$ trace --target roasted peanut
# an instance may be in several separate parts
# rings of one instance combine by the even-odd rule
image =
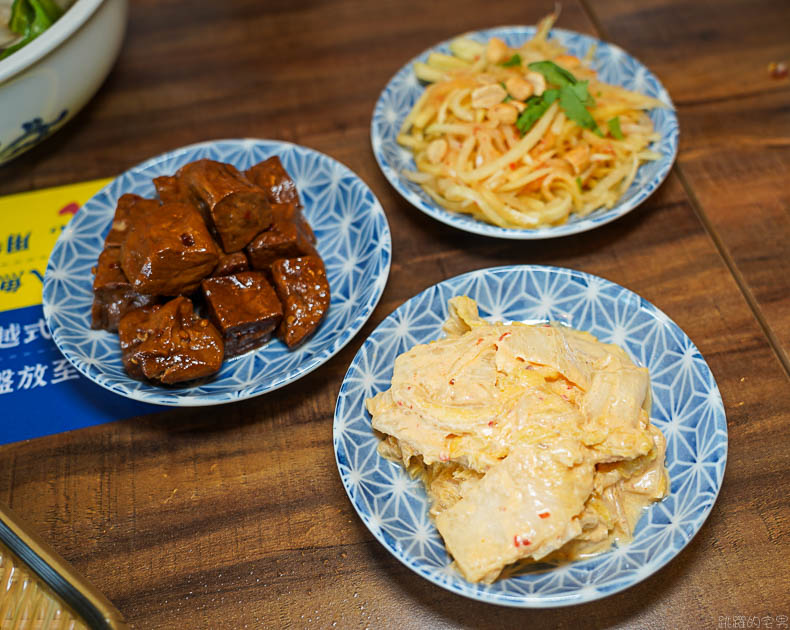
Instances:
[[[540,96],[545,91],[546,87],[545,79],[542,74],[535,72],[528,72],[526,75],[526,80],[531,84],[533,88],[533,92],[536,96]]]
[[[488,41],[486,52],[486,58],[491,63],[499,63],[507,59],[509,55],[509,51],[507,46],[502,39],[494,37]]]
[[[514,124],[518,116],[518,112],[514,106],[507,103],[499,103],[488,109],[488,117],[492,120],[494,120],[504,124]]]
[[[472,101],[472,106],[476,108],[488,108],[502,102],[506,98],[507,93],[501,85],[497,84],[492,84],[479,87],[474,90],[471,95]]]
[[[506,90],[513,98],[520,101],[524,101],[532,95],[534,91],[533,85],[521,76],[511,76],[505,83]]]

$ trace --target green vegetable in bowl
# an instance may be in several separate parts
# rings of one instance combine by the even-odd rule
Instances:
[[[14,0],[11,7],[7,30],[16,36],[9,45],[0,52],[0,61],[23,47],[50,27],[63,13],[63,9],[53,0]]]

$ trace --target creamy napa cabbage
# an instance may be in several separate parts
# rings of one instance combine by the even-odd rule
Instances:
[[[444,339],[416,346],[396,358],[391,388],[366,401],[373,427],[383,437],[378,450],[383,456],[402,462],[410,473],[423,479],[432,504],[430,513],[461,573],[469,580],[490,583],[513,563],[580,558],[607,549],[615,540],[628,541],[645,506],[668,493],[668,475],[664,465],[665,439],[649,419],[649,376],[646,368],[637,367],[620,347],[598,342],[592,335],[555,324],[536,325],[491,323],[479,318],[476,302],[464,296],[450,299]]]

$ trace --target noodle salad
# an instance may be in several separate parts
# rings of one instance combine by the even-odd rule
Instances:
[[[425,62],[414,63],[415,76],[429,84],[402,124],[396,142],[412,150],[417,170],[403,172],[442,207],[505,228],[537,228],[564,224],[572,213],[583,217],[600,208],[612,208],[633,182],[640,164],[664,157],[649,147],[660,138],[646,112],[667,105],[656,99],[599,81],[591,65],[594,49],[582,59],[568,54],[559,42],[547,38],[557,16],[552,14],[541,21],[533,38],[514,49],[495,37],[484,44],[462,36],[450,42],[451,55],[433,51]]]

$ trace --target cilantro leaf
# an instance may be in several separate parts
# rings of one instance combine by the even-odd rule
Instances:
[[[511,58],[501,63],[502,66],[507,67],[511,67],[520,66],[522,62],[522,59],[519,53],[515,53]]]
[[[581,126],[591,130],[598,135],[603,135],[594,119],[590,113],[585,107],[583,102],[579,98],[576,92],[569,86],[565,86],[560,91],[560,105],[563,109],[568,117]]]
[[[595,101],[588,91],[588,80],[580,81],[573,85],[567,88],[573,90],[580,101],[587,107],[595,107]]]
[[[543,60],[545,61],[533,62],[528,65],[528,68],[542,74],[548,82],[561,87],[566,86],[572,86],[578,83],[577,79],[568,71],[549,60]]]
[[[544,91],[542,97],[549,105],[559,98],[560,94],[560,91],[555,89],[549,89]]]
[[[615,115],[615,117],[607,121],[607,125],[609,129],[611,134],[615,139],[622,140],[624,137],[620,125],[619,117]]]
[[[579,190],[581,191],[583,188],[583,184],[581,179],[578,175],[575,180]]]
[[[516,122],[516,126],[523,136],[529,131],[532,127],[543,115],[551,104],[559,98],[560,92],[555,89],[544,90],[543,95],[529,97],[526,102],[526,107],[519,116]]]
[[[571,73],[551,61],[546,60],[530,63],[528,67],[544,76],[547,82],[559,88],[545,90],[541,96],[534,96],[526,101],[527,106],[517,119],[516,125],[523,136],[543,114],[553,102],[559,99],[560,106],[568,117],[580,126],[591,130],[599,135],[603,135],[593,117],[586,107],[595,107],[595,101],[589,92],[587,80],[580,81]]]
[[[516,122],[517,129],[521,132],[522,136],[526,134],[532,127],[543,115],[551,104],[542,96],[538,97],[534,96],[529,98],[526,104],[526,108],[521,112]]]

